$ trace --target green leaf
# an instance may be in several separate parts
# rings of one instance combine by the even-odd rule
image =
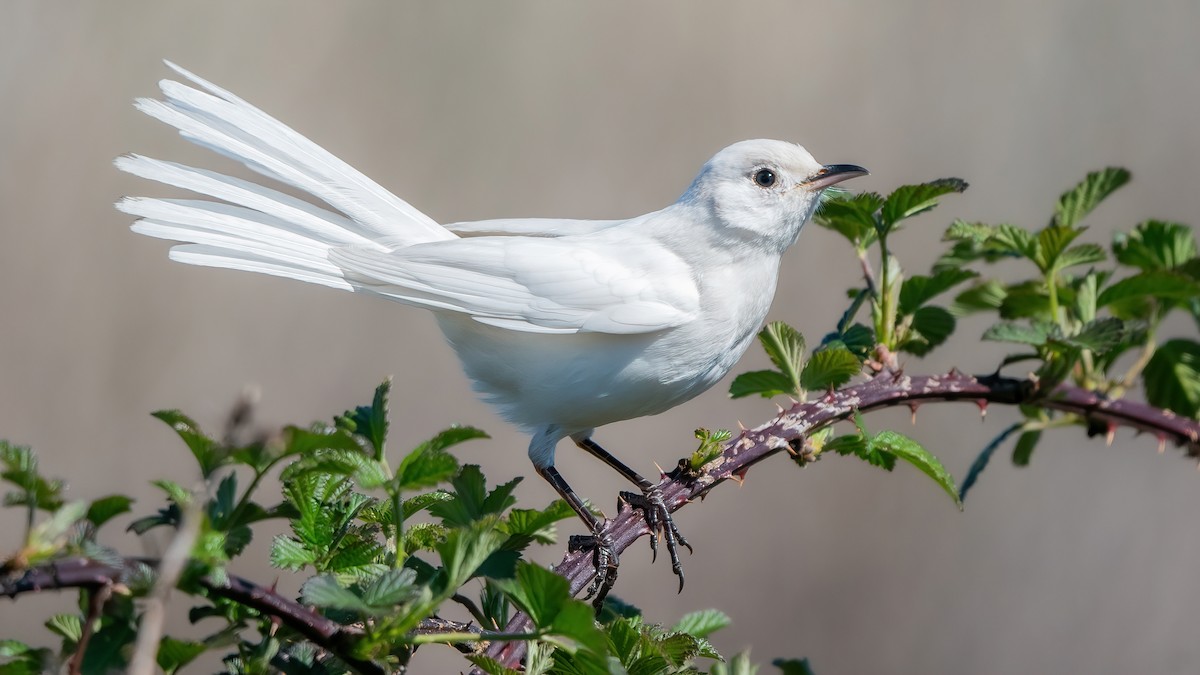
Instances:
[[[959,178],[945,178],[922,184],[901,186],[891,193],[883,203],[880,216],[881,234],[885,234],[891,230],[901,221],[932,209],[938,204],[938,197],[950,193],[962,193],[969,185]]]
[[[185,443],[197,461],[203,478],[207,478],[218,468],[228,461],[228,450],[215,440],[203,433],[199,427],[193,420],[177,410],[161,410],[152,413],[152,416],[168,424]]]
[[[1178,300],[1186,300],[1200,296],[1200,284],[1186,276],[1163,270],[1154,270],[1140,273],[1113,283],[1101,292],[1096,304],[1102,307],[1135,298],[1145,297]]]
[[[872,448],[884,450],[908,462],[932,479],[949,494],[959,509],[963,508],[955,482],[952,476],[935,456],[914,440],[903,435],[892,431],[883,431],[872,440]]]
[[[857,323],[849,326],[842,332],[832,332],[826,335],[822,341],[821,347],[844,347],[849,350],[861,361],[865,360],[872,352],[876,344],[874,330],[862,324]]]
[[[336,420],[337,425],[341,428],[364,437],[375,450],[374,458],[378,460],[383,458],[384,449],[388,427],[387,417],[388,407],[388,397],[391,386],[390,378],[377,387],[374,393],[372,404],[368,406],[359,406]]]
[[[402,510],[405,521],[421,511],[429,508],[433,505],[440,502],[449,501],[455,498],[450,493],[439,490],[431,492],[420,494],[408,499],[404,500]],[[393,518],[389,516],[384,522],[392,522]]]
[[[899,313],[904,314],[912,314],[928,301],[967,280],[979,275],[975,272],[965,269],[947,269],[935,273],[931,276],[916,275],[905,280],[901,289],[899,297]]]
[[[796,395],[793,382],[786,376],[778,371],[768,370],[745,372],[737,376],[730,385],[729,394],[731,398],[739,398],[756,394],[769,398],[777,395],[786,394]]]
[[[420,446],[404,458],[397,469],[392,491],[407,491],[435,486],[451,478],[459,469],[457,459],[432,443],[427,443]]]
[[[981,339],[995,341],[1043,346],[1055,331],[1053,324],[1039,322],[1032,324],[1020,324],[1009,322],[1000,322],[987,329]]]
[[[270,555],[270,562],[272,566],[281,569],[297,571],[308,565],[313,565],[316,561],[316,555],[300,541],[284,535],[277,535],[273,540]]]
[[[719,610],[713,609],[708,609],[689,613],[685,615],[671,628],[672,632],[686,633],[698,637],[706,637],[716,631],[725,628],[732,622],[729,616]]]
[[[862,249],[869,245],[876,235],[876,213],[882,205],[884,200],[880,195],[868,192],[850,196],[838,196],[823,201],[814,219],[817,224],[825,228],[838,232],[857,248]]]
[[[65,485],[62,481],[46,479],[39,474],[37,456],[29,447],[12,445],[4,441],[0,441],[0,463],[5,468],[0,474],[1,479],[19,488],[21,492],[9,492],[4,496],[4,505],[22,505],[48,511],[58,510],[63,504],[62,493]]]
[[[463,465],[451,482],[454,491],[451,499],[430,505],[428,511],[449,526],[459,526],[468,525],[486,516],[501,513],[516,501],[510,495],[521,479],[517,478],[496,488],[491,493],[487,492],[485,478],[477,465]]]
[[[94,500],[88,508],[86,519],[97,529],[106,522],[116,516],[130,511],[134,500],[130,497],[123,495],[111,495]]]
[[[797,330],[784,322],[771,322],[760,331],[759,338],[770,360],[792,385],[790,393],[798,394],[801,388],[801,370],[804,366],[805,339]]]
[[[809,663],[808,659],[775,659],[772,664],[781,670],[783,675],[815,675]]]
[[[555,544],[555,535],[554,524],[575,515],[571,507],[564,500],[555,500],[545,510],[525,509],[513,509],[501,524],[501,529],[508,534],[509,540],[505,542],[505,548],[520,550],[530,543]]]
[[[521,675],[524,671],[508,668],[498,661],[489,657],[478,654],[471,654],[464,657],[487,675]]]
[[[1193,229],[1185,224],[1152,220],[1140,224],[1130,233],[1121,232],[1114,235],[1113,250],[1115,257],[1121,264],[1139,268],[1144,271],[1160,271],[1176,269],[1196,257],[1197,249]]]
[[[1069,244],[1083,232],[1083,228],[1076,228],[1051,225],[1039,232],[1034,246],[1032,259],[1043,273],[1062,268],[1059,260]]]
[[[207,645],[201,642],[181,640],[164,635],[160,642],[156,658],[158,666],[168,675],[176,672],[191,662],[208,649]]]
[[[1106,198],[1130,180],[1130,172],[1122,168],[1110,167],[1103,170],[1089,173],[1083,181],[1060,197],[1051,226],[1073,228]]]
[[[993,279],[989,279],[970,288],[958,294],[955,298],[954,304],[950,308],[953,314],[960,316],[979,311],[988,311],[995,310],[1001,307],[1007,295],[1007,291],[1002,283]]]
[[[443,590],[447,596],[471,578],[485,561],[503,545],[506,537],[496,526],[497,517],[493,516],[468,526],[452,529],[443,543],[437,548],[443,564]]]
[[[1058,342],[1074,347],[1091,350],[1095,352],[1103,352],[1118,346],[1140,327],[1116,318],[1109,317],[1089,322],[1082,327],[1079,332],[1071,336],[1057,339]]]
[[[63,638],[69,642],[76,643],[81,639],[83,630],[82,620],[80,616],[75,614],[57,614],[50,617],[44,624],[47,629]]]
[[[1178,414],[1193,418],[1200,417],[1200,343],[1188,340],[1176,339],[1169,341],[1158,347],[1143,373],[1146,398],[1151,405],[1170,410]]]
[[[416,573],[413,569],[401,568],[399,569],[388,569],[364,588],[362,600],[370,606],[384,608],[404,603],[415,596],[416,588]]]
[[[911,328],[915,335],[911,335],[907,341],[901,345],[899,349],[921,356],[927,354],[935,347],[943,343],[953,332],[956,326],[956,321],[953,315],[944,308],[936,306],[923,306],[916,310],[911,322]]]
[[[990,462],[992,456],[995,452],[1010,436],[1023,428],[1023,423],[1018,422],[1011,425],[991,440],[977,456],[973,462],[959,488],[959,499],[964,501],[967,494]]]
[[[721,429],[714,431],[701,428],[695,430],[694,435],[700,442],[697,448],[688,459],[688,467],[694,471],[700,471],[702,467],[722,454],[723,450],[723,444],[731,438],[732,434],[729,430]]]
[[[568,638],[596,655],[606,655],[608,644],[606,636],[596,626],[594,618],[594,610],[588,605],[583,602],[569,598],[555,617],[550,627],[552,632],[557,635]]]
[[[371,607],[360,597],[351,590],[340,585],[333,575],[326,574],[311,578],[302,585],[300,592],[302,602],[321,608],[342,610],[361,614],[370,615],[376,609]]]
[[[800,377],[800,383],[803,389],[808,390],[820,391],[841,386],[861,371],[862,365],[858,358],[844,346],[843,347],[827,348],[816,351],[805,365]]]
[[[522,562],[517,566],[515,578],[496,582],[505,593],[529,616],[536,628],[549,628],[554,620],[571,599],[568,580],[545,568],[529,562]]]
[[[1042,433],[1039,429],[1024,432],[1020,435],[1013,451],[1012,458],[1012,463],[1017,466],[1027,466],[1035,449],[1037,444],[1040,440]]]
[[[1093,244],[1080,244],[1067,249],[1056,259],[1056,268],[1061,270],[1076,266],[1101,262],[1107,259],[1106,253],[1100,246]]]

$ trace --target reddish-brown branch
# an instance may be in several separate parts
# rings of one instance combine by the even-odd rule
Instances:
[[[1061,386],[1044,396],[1030,381],[995,376],[978,378],[954,372],[938,376],[911,376],[886,372],[866,382],[841,389],[816,400],[796,404],[766,424],[745,431],[725,444],[722,455],[708,465],[700,476],[672,475],[659,484],[667,507],[673,512],[729,478],[742,475],[751,465],[787,448],[803,451],[805,435],[851,416],[856,410],[867,411],[901,405],[916,407],[926,402],[970,401],[983,406],[989,403],[1012,405],[1028,403],[1077,416],[1085,422],[1089,435],[1107,434],[1117,428],[1131,428],[1152,434],[1162,443],[1170,442],[1185,449],[1187,456],[1200,457],[1200,422],[1128,400],[1106,400],[1103,396],[1076,387]],[[239,577],[230,576],[224,584],[205,582],[210,595],[228,598],[276,618],[363,674],[382,674],[387,671],[377,664],[352,657],[352,643],[361,633],[353,627],[339,624],[301,604]],[[0,579],[0,595],[14,596],[35,591],[76,587],[110,590],[119,586],[133,569],[153,561],[127,559],[121,567],[84,559],[67,559],[25,571],[19,578]],[[621,552],[649,531],[640,515],[627,508],[608,523],[607,530],[616,549]],[[568,579],[575,594],[590,582],[594,572],[589,553],[568,553],[555,570]],[[525,642],[494,642],[486,653],[510,667],[518,666],[525,650]],[[504,632],[522,632],[528,629],[528,618],[518,613]],[[446,627],[430,624],[428,630],[445,631]],[[453,627],[460,632],[470,629],[457,624]]]
[[[816,400],[796,404],[766,424],[743,432],[725,444],[723,454],[709,465],[703,475],[693,480],[681,475],[665,478],[659,486],[669,510],[674,511],[704,494],[718,484],[745,472],[750,466],[789,447],[801,447],[805,435],[853,415],[855,410],[866,411],[901,405],[915,406],[928,402],[971,401],[983,406],[989,403],[1012,405],[1034,403],[1045,408],[1075,415],[1086,421],[1089,435],[1106,434],[1120,426],[1154,434],[1162,444],[1169,441],[1185,449],[1187,456],[1200,457],[1200,422],[1133,401],[1106,399],[1100,395],[1074,386],[1060,386],[1048,394],[1040,393],[1031,381],[996,376],[974,377],[953,371],[943,376],[910,376],[900,373],[885,372],[861,384],[849,386]],[[607,524],[606,531],[618,553],[650,531],[639,513],[626,508]],[[579,593],[592,579],[594,572],[590,552],[567,553],[554,570],[569,580],[572,593]],[[525,652],[525,643],[494,643],[486,654],[511,667],[517,667]],[[509,623],[505,632],[525,631],[529,626],[528,617],[518,613]]]

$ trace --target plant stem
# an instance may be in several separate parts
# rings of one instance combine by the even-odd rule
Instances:
[[[408,641],[412,644],[448,643],[465,642],[498,641],[510,642],[515,641],[526,641],[538,639],[545,635],[541,632],[496,632],[484,631],[479,633],[469,632],[443,632],[421,633],[414,636]]]

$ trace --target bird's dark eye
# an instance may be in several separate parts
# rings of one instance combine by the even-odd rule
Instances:
[[[763,168],[756,171],[753,175],[754,182],[761,187],[767,188],[773,186],[776,182],[776,174],[770,169]]]

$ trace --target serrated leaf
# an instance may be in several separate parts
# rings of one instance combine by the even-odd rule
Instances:
[[[882,206],[880,216],[881,234],[891,230],[901,221],[932,209],[937,205],[939,197],[949,193],[961,193],[969,186],[966,182],[957,178],[945,178],[922,184],[901,186],[888,195]]]
[[[956,326],[956,319],[947,309],[937,306],[928,305],[918,308],[912,318],[911,329],[917,334],[901,345],[901,349],[920,356],[927,354],[935,347],[943,343],[953,332]]]
[[[366,586],[363,591],[362,600],[370,606],[384,608],[400,604],[412,599],[415,595],[416,571],[409,569],[401,568],[399,569],[388,569]]]
[[[919,308],[933,298],[961,283],[979,275],[968,269],[947,269],[935,273],[931,276],[919,275],[912,276],[904,281],[899,296],[899,313],[904,314],[912,314]]]
[[[475,575],[476,571],[490,556],[501,548],[506,536],[495,527],[497,519],[493,516],[464,527],[451,529],[445,541],[437,549],[442,561],[445,588],[452,592]]]
[[[523,671],[509,668],[505,666],[500,662],[496,660],[486,656],[478,654],[469,654],[465,658],[482,671],[488,675],[522,675]]]
[[[800,381],[800,373],[804,365],[805,340],[797,330],[783,322],[771,322],[758,333],[760,341],[769,358],[776,367],[792,384],[791,391],[799,391],[802,387]]]
[[[5,495],[4,500],[5,505],[25,505],[48,511],[55,511],[63,506],[62,492],[65,484],[60,480],[47,479],[39,474],[37,457],[30,447],[12,445],[4,441],[0,441],[0,462],[5,468],[0,474],[1,479],[19,488],[21,492],[10,492]]]
[[[314,564],[316,557],[303,543],[285,535],[278,535],[273,539],[270,557],[270,564],[277,568],[297,571],[308,565]]]
[[[1120,344],[1130,333],[1135,327],[1119,319],[1109,317],[1088,322],[1074,335],[1056,340],[1062,343],[1080,349],[1087,349],[1097,352],[1104,352]]]
[[[358,406],[354,410],[346,412],[337,422],[338,426],[363,437],[370,443],[374,450],[374,459],[382,459],[388,427],[387,417],[388,405],[388,397],[391,386],[390,377],[376,388],[371,405],[367,406]]]
[[[1009,322],[1001,322],[990,327],[984,332],[982,339],[987,340],[1040,346],[1045,344],[1048,339],[1054,332],[1054,328],[1051,324],[1039,322],[1032,324],[1020,324]]]
[[[740,652],[731,657],[727,662],[721,663],[716,663],[712,665],[711,675],[756,675],[758,667],[751,662],[749,656],[748,652]]]
[[[410,554],[422,550],[433,552],[445,539],[448,530],[445,526],[435,523],[418,523],[407,526],[403,533],[403,545],[404,551]]]
[[[96,500],[91,503],[88,509],[86,518],[94,527],[98,528],[112,518],[130,511],[134,500],[130,497],[123,495],[110,495]]]
[[[441,490],[420,494],[408,499],[404,500],[402,508],[403,518],[407,520],[417,513],[428,508],[437,503],[452,500],[454,496],[449,493]],[[389,516],[388,523],[393,519]]]
[[[554,618],[550,626],[552,633],[569,639],[597,655],[606,655],[608,643],[606,636],[595,626],[594,610],[588,605],[580,601],[568,598]]]
[[[1147,401],[1152,405],[1192,418],[1200,417],[1200,344],[1191,340],[1176,339],[1169,341],[1158,347],[1143,372],[1144,386]]]
[[[495,582],[529,617],[536,628],[549,628],[559,613],[571,598],[567,580],[551,571],[533,563],[521,562],[517,567],[514,578]]]
[[[1093,244],[1080,244],[1067,249],[1057,258],[1055,265],[1056,269],[1065,269],[1076,266],[1101,262],[1107,259],[1106,253],[1100,246]]]
[[[1002,304],[1007,295],[1007,291],[1002,283],[996,280],[989,279],[958,294],[955,298],[954,304],[950,308],[952,313],[960,316],[979,311],[988,311],[998,309]]]
[[[671,630],[675,632],[685,633],[701,638],[706,637],[716,631],[724,628],[733,623],[729,616],[717,609],[706,609],[685,614]]]
[[[486,480],[477,465],[463,465],[451,481],[453,489],[452,499],[429,505],[428,511],[449,526],[460,526],[467,525],[486,516],[501,513],[516,501],[510,495],[521,479],[517,478],[499,486],[489,493],[486,488]]]
[[[509,539],[505,544],[506,549],[522,549],[530,543],[553,544],[555,540],[554,524],[575,515],[573,510],[564,500],[555,500],[545,510],[521,509],[513,509],[501,524],[501,529],[509,535]]]
[[[181,640],[165,635],[160,641],[156,659],[158,665],[167,675],[171,675],[191,662],[208,649],[207,645],[201,642]]]
[[[168,424],[185,443],[197,461],[203,478],[207,478],[228,460],[228,451],[214,439],[206,435],[192,419],[177,410],[161,410],[152,413],[152,416]]]
[[[369,615],[373,613],[373,609],[360,597],[351,590],[340,585],[333,575],[326,574],[311,578],[302,585],[300,592],[302,602],[321,608],[330,609],[335,609]]]
[[[54,614],[44,624],[47,629],[54,633],[71,642],[76,643],[81,639],[83,630],[83,625],[81,617],[75,614]]]
[[[1102,307],[1133,298],[1146,297],[1180,300],[1190,299],[1200,296],[1200,284],[1186,276],[1163,270],[1156,270],[1140,273],[1114,283],[1103,290],[1097,300],[1097,304]]]
[[[1062,267],[1059,260],[1069,244],[1083,232],[1083,228],[1076,228],[1051,225],[1040,231],[1037,236],[1033,259],[1043,274],[1052,269],[1058,269]]]
[[[806,364],[800,376],[801,387],[806,390],[823,391],[830,388],[836,388],[848,382],[862,370],[862,364],[856,356],[845,347],[824,348],[814,352]]]
[[[849,350],[861,361],[869,356],[876,344],[874,330],[862,324],[857,323],[847,327],[843,332],[832,332],[826,335],[822,341],[822,347],[844,347]]]
[[[661,654],[674,666],[679,667],[700,655],[703,639],[684,633],[672,633],[660,637],[657,641],[657,646]]]
[[[962,504],[954,479],[937,458],[917,442],[901,434],[891,431],[884,431],[873,438],[871,444],[874,449],[882,449],[911,464],[938,484],[954,501],[957,507],[962,511]]]
[[[451,478],[459,468],[457,460],[447,452],[432,446],[423,445],[404,457],[396,472],[393,491],[406,491],[433,487]]]
[[[1192,228],[1184,224],[1153,220],[1140,223],[1132,232],[1114,234],[1113,250],[1115,257],[1121,264],[1139,268],[1144,271],[1159,271],[1177,269],[1196,257],[1197,253],[1195,238]]]
[[[1052,225],[1067,228],[1073,228],[1106,198],[1130,180],[1131,174],[1124,168],[1110,167],[1099,171],[1089,173],[1083,181],[1060,197]]]
[[[1039,430],[1031,430],[1023,433],[1019,436],[1012,454],[1012,463],[1017,466],[1026,466],[1030,463],[1031,457],[1043,433]]]
[[[757,394],[765,398],[783,394],[798,395],[791,380],[783,374],[777,371],[762,370],[743,373],[737,376],[730,385],[729,394],[731,398],[739,398]]]
[[[868,192],[850,196],[839,196],[823,200],[813,220],[822,227],[838,232],[857,248],[864,248],[872,242],[876,234],[876,213],[883,204],[883,199],[880,195]]]

